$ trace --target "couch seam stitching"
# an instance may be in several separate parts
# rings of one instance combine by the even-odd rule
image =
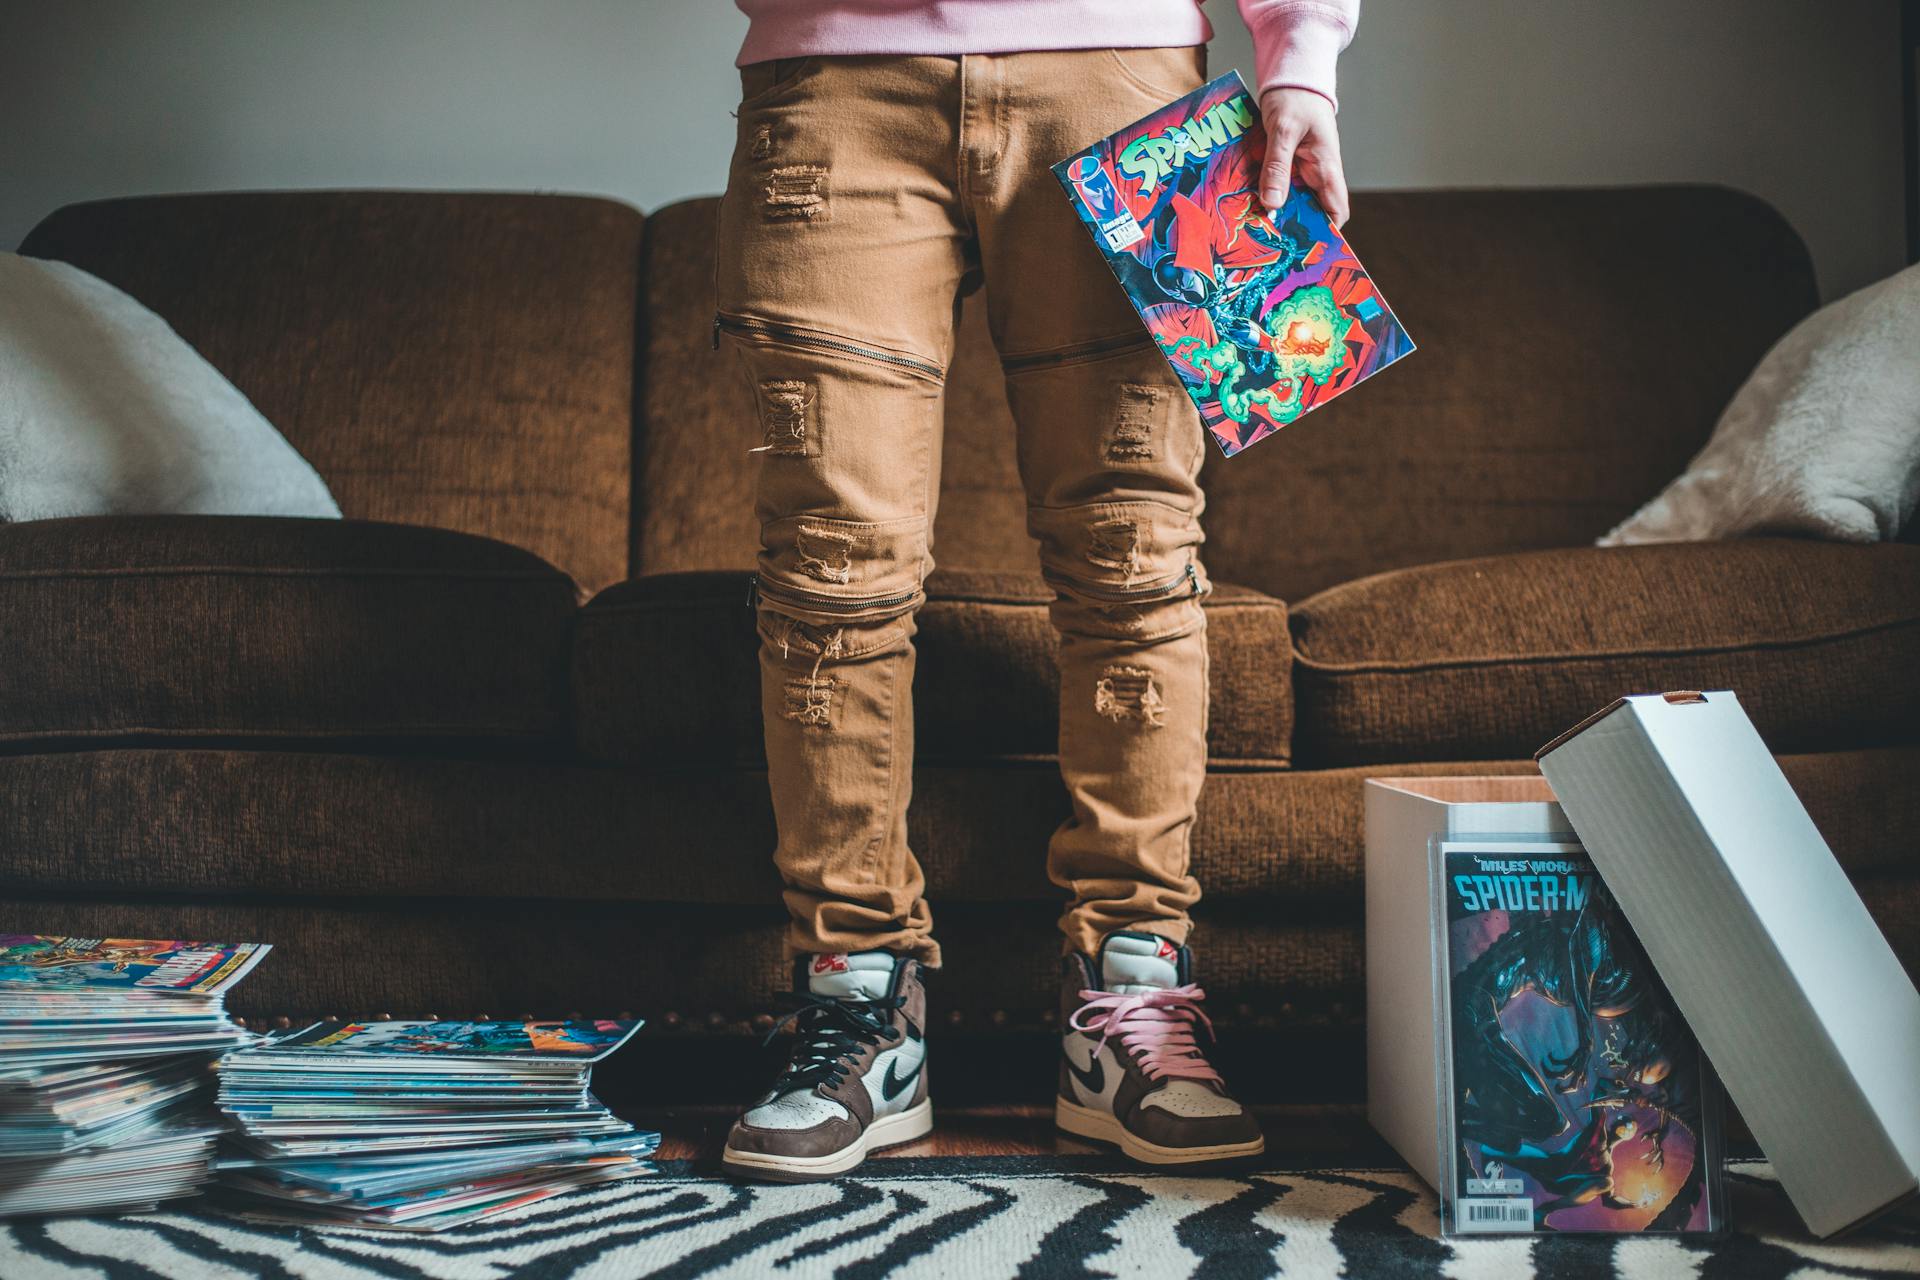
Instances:
[[[732,602],[638,601],[586,606],[586,613],[590,615],[629,612],[698,612],[733,613],[737,609]],[[993,607],[1043,609],[1051,605],[1055,598],[1033,599],[941,596],[928,598],[921,611],[947,604],[979,604]],[[1218,600],[1206,596],[1202,606],[1212,613],[1240,609],[1251,611],[1285,611],[1285,602],[1277,600]]]
[[[467,580],[538,581],[572,589],[571,579],[550,571],[533,570],[513,571],[368,568],[357,569],[221,566],[163,566],[84,570],[48,570],[0,572],[0,581],[77,580],[190,576],[304,578],[451,578]]]
[[[1546,663],[1699,656],[1749,651],[1783,650],[1818,646],[1915,626],[1920,619],[1905,618],[1851,630],[1785,640],[1752,640],[1724,644],[1658,649],[1614,649],[1599,651],[1500,656],[1480,655],[1421,662],[1391,661],[1343,663],[1317,660],[1296,638],[1293,651],[1297,664],[1312,671],[1342,674],[1408,674],[1482,666],[1515,665],[1541,665]]]
[[[916,766],[937,769],[971,769],[1007,766],[1058,766],[1058,753],[998,753],[980,756],[926,754],[917,752]],[[1207,763],[1208,772],[1248,774],[1265,773],[1303,774],[1310,771],[1293,769],[1294,757],[1290,754],[1278,756],[1223,756],[1210,752]],[[653,765],[659,761],[647,752],[618,754],[602,751],[580,751],[580,760],[590,767],[625,767],[638,764]],[[696,767],[692,772],[728,771],[766,773],[764,757],[748,762],[729,760]]]
[[[236,726],[193,727],[142,725],[76,729],[0,730],[0,741],[26,741],[146,735],[169,737],[225,736],[239,738],[296,739],[349,737],[383,733],[406,734],[432,733],[444,736],[501,738],[514,737],[546,741],[555,735],[552,731],[529,730],[523,726],[390,722],[349,728],[275,729]]]

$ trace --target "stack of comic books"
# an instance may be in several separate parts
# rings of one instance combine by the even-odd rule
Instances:
[[[414,1231],[434,1231],[515,1209],[566,1191],[645,1175],[659,1135],[637,1129],[611,1114],[589,1091],[592,1066],[623,1044],[641,1025],[635,1020],[320,1023],[221,1060],[218,1106],[236,1125],[242,1154],[220,1160],[221,1180],[249,1217]]]
[[[223,1126],[211,1106],[213,1055],[258,1040],[226,1015],[223,997],[270,949],[260,944],[0,935],[0,1215],[143,1207],[195,1192],[211,1177],[211,1158]]]

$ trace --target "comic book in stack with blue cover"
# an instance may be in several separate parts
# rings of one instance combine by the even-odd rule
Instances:
[[[1310,191],[1295,185],[1279,211],[1265,210],[1258,191],[1266,138],[1259,110],[1237,72],[1230,72],[1054,165],[1053,171],[1121,286],[1200,411],[1201,419],[1226,456],[1234,455],[1412,353],[1414,344],[1347,242]]]
[[[221,1060],[218,1106],[236,1125],[241,1152],[219,1161],[221,1180],[247,1216],[395,1230],[434,1231],[506,1212],[564,1192],[645,1175],[659,1136],[614,1117],[590,1092],[592,1067],[627,1041],[641,1025],[638,1020],[322,1022]]]
[[[264,944],[0,934],[0,1215],[144,1207],[195,1192],[211,1177],[210,1161],[223,1124],[211,1107],[215,1055],[259,1040],[226,1015],[224,997],[271,949]]]

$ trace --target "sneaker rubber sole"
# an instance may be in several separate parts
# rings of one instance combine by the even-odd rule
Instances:
[[[721,1165],[731,1174],[758,1180],[782,1182],[806,1182],[827,1180],[844,1174],[860,1165],[871,1152],[922,1138],[931,1131],[933,1124],[931,1102],[930,1097],[905,1111],[874,1120],[856,1141],[838,1151],[811,1157],[794,1157],[724,1148]]]
[[[1072,1135],[1117,1146],[1125,1155],[1143,1164],[1158,1165],[1200,1164],[1249,1158],[1265,1153],[1264,1136],[1242,1143],[1189,1147],[1169,1147],[1149,1142],[1127,1131],[1112,1113],[1078,1104],[1067,1098],[1056,1096],[1056,1127]]]

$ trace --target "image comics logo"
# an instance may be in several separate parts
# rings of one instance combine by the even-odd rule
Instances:
[[[1070,171],[1071,178],[1083,201],[1097,221],[1104,222],[1121,213],[1119,192],[1097,156],[1081,156],[1073,162]]]
[[[814,976],[849,972],[849,967],[846,956],[841,953],[829,953],[816,956],[813,961],[811,971]]]

